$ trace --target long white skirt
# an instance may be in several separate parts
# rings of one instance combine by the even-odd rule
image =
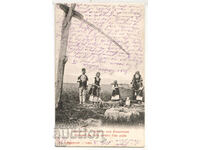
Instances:
[[[119,95],[114,95],[116,96],[112,96],[111,99],[111,100],[115,101],[120,99]]]
[[[100,98],[96,96],[90,95],[89,100],[89,101],[94,102],[99,102],[100,100]]]

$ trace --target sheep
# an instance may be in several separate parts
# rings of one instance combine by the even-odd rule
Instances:
[[[110,109],[107,109],[104,114],[104,117],[105,115],[106,119],[110,119],[111,117],[110,113],[111,115],[111,111],[114,111],[112,110],[113,108]]]
[[[134,117],[139,116],[139,112],[137,111],[136,110],[136,109],[131,110],[127,108],[122,107],[120,108],[111,108],[106,110],[104,114],[105,118],[108,119],[116,121],[118,120],[125,121],[130,121],[130,120],[132,116]]]
[[[117,120],[118,116],[118,112],[119,114],[118,110],[117,112],[115,108],[109,108],[111,109],[107,109],[104,114],[107,120],[108,119],[113,120]]]

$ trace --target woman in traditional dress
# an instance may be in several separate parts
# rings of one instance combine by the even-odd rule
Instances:
[[[112,88],[113,89],[112,94],[111,100],[116,101],[116,100],[120,100],[120,96],[119,87],[117,81],[118,80],[115,80],[113,85]]]
[[[133,94],[133,100],[137,100],[141,102],[142,101],[144,101],[144,87],[142,81],[143,81],[141,75],[139,71],[138,71],[134,74],[131,84],[132,84]]]
[[[98,103],[100,99],[100,83],[101,79],[100,76],[100,72],[97,72],[95,77],[94,80],[94,84],[92,84],[92,85],[89,92],[90,97],[89,98],[90,101],[94,103],[92,104]]]

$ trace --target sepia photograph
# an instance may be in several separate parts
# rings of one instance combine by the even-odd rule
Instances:
[[[199,122],[200,106],[199,86],[200,82],[200,72],[198,68],[200,52],[200,21],[199,17],[200,11],[200,1],[169,0],[165,1],[157,0],[72,0],[33,0],[30,4],[25,0],[11,1],[2,0],[0,7],[0,33],[1,45],[0,66],[1,70],[0,85],[1,89],[0,98],[1,106],[0,113],[1,117],[0,130],[0,150],[7,150],[19,149],[24,150],[35,150],[39,149],[50,150],[64,149],[75,150],[119,149],[150,150],[199,150],[200,120]]]
[[[145,104],[145,85],[144,62],[144,36],[145,8],[143,3],[72,3],[65,4],[58,2],[55,6],[55,39],[56,45],[55,56],[55,76],[55,105],[56,109],[55,120],[56,146],[96,146],[131,147],[144,147]],[[80,130],[88,130],[83,132],[90,138],[80,139],[85,135],[80,135]],[[75,139],[67,135],[75,131],[78,134],[75,134]],[[98,140],[93,139],[89,133],[94,130],[94,138],[98,138]],[[63,139],[61,130],[68,136]],[[103,135],[99,135],[99,128]],[[103,138],[103,141],[99,138]]]

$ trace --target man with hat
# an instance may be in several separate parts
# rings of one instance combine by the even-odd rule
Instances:
[[[78,81],[76,82],[79,82],[79,98],[80,104],[84,104],[85,102],[86,96],[87,84],[88,78],[86,74],[86,69],[84,68],[82,68],[82,74],[78,77]]]

